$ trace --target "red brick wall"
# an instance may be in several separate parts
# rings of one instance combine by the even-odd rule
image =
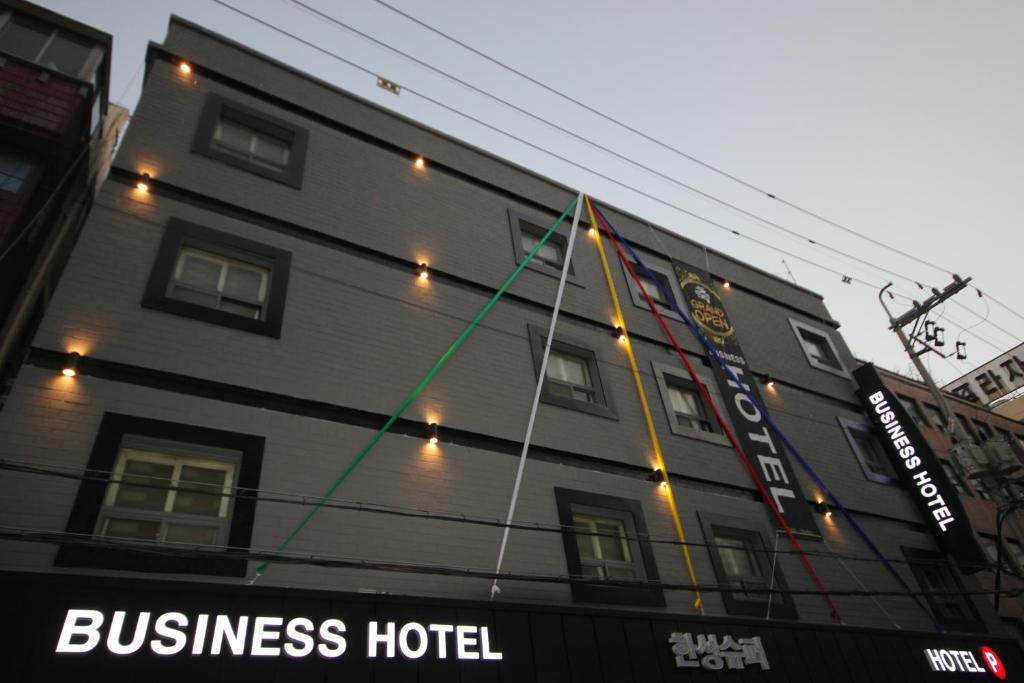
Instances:
[[[37,67],[9,60],[0,70],[0,116],[10,125],[29,127],[52,134],[59,138],[64,136],[72,122],[77,120],[77,112],[85,98],[80,92],[82,85],[56,74],[44,71]],[[41,81],[39,76],[45,72],[49,79]]]

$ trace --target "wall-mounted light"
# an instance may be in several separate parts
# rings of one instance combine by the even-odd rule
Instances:
[[[136,189],[142,192],[149,192],[150,188],[151,178],[148,173],[142,173],[138,179],[136,183]]]
[[[727,290],[731,288],[731,284],[729,280],[723,280],[722,287]]]
[[[78,370],[78,363],[80,358],[80,354],[76,352],[72,352],[68,354],[61,370],[62,375],[68,377],[76,377]]]
[[[180,72],[186,75],[191,73],[192,69],[191,65],[185,61],[181,61],[178,66]]]
[[[431,445],[435,445],[439,443],[438,428],[437,423],[430,423],[428,427],[428,441]]]
[[[773,391],[775,388],[775,381],[771,375],[765,374],[762,380],[763,385],[768,389]]]
[[[828,504],[823,499],[816,502],[815,509],[820,513],[827,519],[831,518],[833,514],[832,510]]]
[[[648,477],[650,481],[658,483],[660,487],[664,488],[667,487],[668,483],[664,473],[660,468],[656,468]]]
[[[588,229],[588,233],[591,237],[596,238],[598,237],[598,231],[596,227],[592,226]]]
[[[627,336],[623,327],[621,326],[616,326],[611,335],[618,339],[621,343],[625,343],[627,340]]]
[[[417,271],[419,279],[423,280],[427,280],[429,277],[429,269],[427,263],[421,263],[418,268]]]
[[[415,169],[420,170],[425,169],[425,159],[421,156],[416,156],[413,163]]]

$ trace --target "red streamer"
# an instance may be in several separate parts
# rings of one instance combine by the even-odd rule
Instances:
[[[704,400],[711,409],[719,425],[731,444],[763,498],[797,552],[812,579],[830,609],[832,619],[842,624],[838,610],[809,559],[804,552],[792,529],[782,516],[765,486],[721,414],[711,399],[710,395],[672,333],[622,249],[600,212],[595,212],[599,221],[621,260],[640,290],[649,308],[656,318],[660,326],[673,346],[700,392]],[[589,205],[591,200],[587,196],[586,200]]]

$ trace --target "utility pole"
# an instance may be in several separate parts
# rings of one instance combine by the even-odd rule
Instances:
[[[934,287],[930,297],[923,302],[914,301],[912,309],[898,317],[894,317],[882,297],[893,283],[889,283],[879,292],[879,300],[890,320],[890,329],[896,333],[934,399],[940,412],[950,431],[959,441],[971,442],[972,438],[955,419],[944,397],[919,357],[930,350],[944,356],[936,347],[944,343],[937,331],[923,342],[919,337],[920,319],[935,307],[964,289],[973,278],[962,279],[954,274],[952,283],[940,291]],[[909,338],[902,328],[912,323],[915,325]],[[914,342],[920,343],[925,348],[918,350],[913,347]],[[958,343],[957,352],[959,358],[963,347]],[[935,340],[934,346],[927,342]]]

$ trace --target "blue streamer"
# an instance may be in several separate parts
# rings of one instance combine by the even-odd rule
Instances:
[[[629,243],[607,219],[595,203],[594,208],[598,215],[620,243],[624,245],[635,263],[641,267],[647,277],[659,290],[665,300],[671,302],[672,307],[702,344],[708,352],[725,371],[743,394],[759,409],[773,432],[778,436],[808,474],[827,496],[906,592],[911,599],[928,615],[940,633],[945,632],[944,628],[920,600],[859,524],[774,421],[766,407],[751,394],[699,328],[687,314],[683,312],[671,292],[666,291],[660,279],[655,277]]]

